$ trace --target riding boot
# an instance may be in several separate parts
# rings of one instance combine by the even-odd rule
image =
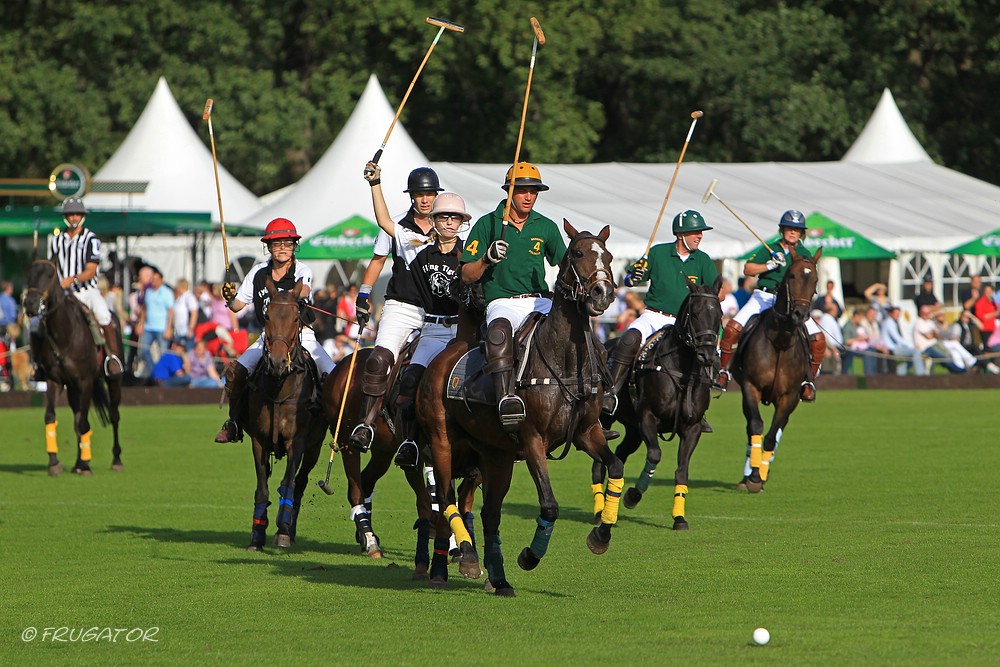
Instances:
[[[416,420],[414,400],[417,386],[425,368],[421,365],[410,363],[404,370],[401,377],[399,395],[396,402],[396,412],[397,432],[401,435],[402,441],[394,457],[394,464],[404,469],[415,469],[419,462],[419,449],[415,441],[416,431]]]
[[[242,424],[247,411],[246,402],[246,394],[249,372],[244,366],[236,361],[232,361],[226,371],[226,389],[229,396],[229,417],[213,440],[217,443],[228,443],[243,442],[243,433]]]
[[[809,339],[809,347],[811,355],[811,374],[809,379],[802,383],[800,390],[800,399],[804,402],[814,402],[816,397],[816,389],[813,381],[818,377],[825,354],[826,350],[825,334],[821,332],[816,334],[811,335]]]
[[[511,434],[516,433],[526,416],[524,403],[520,397],[513,393],[512,386],[514,361],[513,334],[510,322],[499,317],[488,326],[486,339],[487,357],[486,372],[492,376],[498,404],[498,414],[504,430]]]
[[[394,354],[386,348],[376,346],[372,351],[366,362],[361,384],[362,394],[362,404],[358,422],[349,439],[349,447],[354,451],[362,453],[367,452],[371,446],[374,439],[374,429],[372,425],[376,416],[376,410],[379,399],[385,394],[388,384],[390,371],[394,361]]]
[[[642,334],[636,329],[629,329],[621,338],[611,353],[610,360],[611,386],[606,390],[602,407],[602,413],[609,415],[614,415],[618,406],[618,395],[625,385],[642,343]]]
[[[715,388],[725,392],[731,379],[729,368],[730,361],[737,348],[741,331],[743,327],[739,323],[734,320],[730,320],[723,332],[720,343],[720,364],[721,368]]]
[[[124,371],[123,353],[121,343],[121,338],[118,329],[113,321],[102,327],[105,341],[104,348],[105,357],[104,366],[104,372],[107,377],[116,377],[122,375]]]

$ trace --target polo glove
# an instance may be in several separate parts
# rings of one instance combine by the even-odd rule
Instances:
[[[495,264],[506,258],[507,254],[508,242],[501,240],[496,240],[489,246],[485,255],[484,260],[489,264]]]

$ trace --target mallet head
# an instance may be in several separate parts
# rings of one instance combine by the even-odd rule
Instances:
[[[316,484],[328,495],[333,495],[333,489],[331,485],[330,485],[328,481],[321,480]]]
[[[543,32],[538,21],[535,17],[531,17],[530,22],[537,41],[539,45],[544,45],[546,40]]]
[[[451,21],[435,17],[427,17],[425,20],[427,24],[434,25],[445,29],[462,33],[465,31],[464,26]]]
[[[700,110],[696,110],[696,111],[691,112],[691,115],[692,119],[696,119],[702,117],[704,113],[704,112]]]
[[[203,121],[209,120],[213,106],[213,99],[209,98],[206,102],[203,114]]]
[[[713,179],[707,189],[703,197],[702,202],[707,203],[710,198],[714,195],[714,190],[718,182],[718,179]]]

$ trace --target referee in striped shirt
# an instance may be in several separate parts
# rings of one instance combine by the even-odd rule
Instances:
[[[87,210],[79,197],[69,197],[61,206],[67,230],[61,234],[53,235],[49,244],[49,259],[56,263],[61,286],[68,291],[92,311],[103,331],[105,358],[104,369],[106,375],[121,375],[125,369],[122,360],[121,340],[117,327],[113,324],[110,310],[97,285],[97,272],[100,260],[101,243],[95,234],[83,226]]]

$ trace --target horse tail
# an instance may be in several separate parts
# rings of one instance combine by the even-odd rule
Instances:
[[[92,402],[98,413],[101,422],[104,427],[110,424],[109,410],[110,406],[110,399],[106,382],[102,374],[98,374],[94,381],[92,396]]]

